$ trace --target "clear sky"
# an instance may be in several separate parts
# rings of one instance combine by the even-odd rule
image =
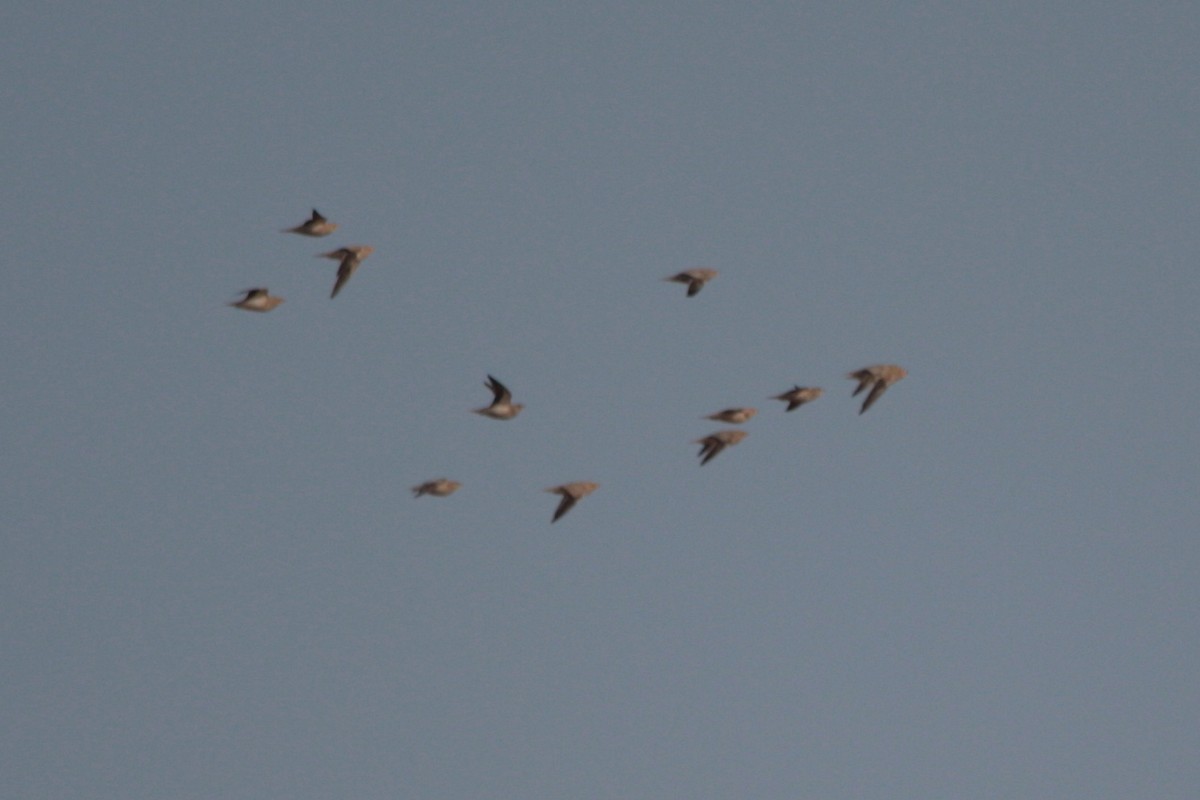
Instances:
[[[0,323],[3,382],[0,795],[15,798],[725,799],[1195,798],[1200,790],[1200,214],[1200,9],[1189,3],[317,3],[11,3],[0,26],[5,248],[10,264]],[[700,469],[694,440],[722,427],[700,416],[737,404],[759,408],[746,440]],[[875,362],[902,364],[910,373],[863,416],[844,373]],[[476,416],[489,372],[510,386],[525,412],[507,423]],[[337,265],[314,255],[350,243],[376,248],[335,301],[328,298]],[[601,486],[552,527],[552,485],[579,479]],[[287,302],[265,316],[225,306],[248,286],[267,286]],[[341,227],[325,240],[281,234],[316,207]],[[662,277],[700,265],[721,273],[694,299]],[[799,384],[825,387],[825,397],[790,414],[769,396]],[[408,487],[444,475],[464,483],[452,497],[413,499]]]

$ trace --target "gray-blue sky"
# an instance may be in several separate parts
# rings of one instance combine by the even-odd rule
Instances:
[[[553,3],[328,6],[296,4],[13,8],[0,28],[9,285],[1,300],[5,407],[3,613],[3,794],[16,797],[825,798],[1191,798],[1200,783],[1197,474],[1200,98],[1200,13],[1184,4],[840,5],[612,3],[567,10]],[[759,407],[747,440],[699,470],[693,440],[719,427],[699,416],[734,404]],[[877,361],[903,363],[911,374],[861,417],[843,373]],[[335,302],[327,299],[336,266],[313,254],[353,242],[377,248]],[[528,409],[512,423],[478,418],[487,372],[506,382]],[[602,485],[551,529],[556,498],[540,490],[573,479]],[[694,299],[661,277],[690,266],[716,266],[722,275]],[[268,316],[221,305],[256,284],[288,299]],[[282,235],[314,205],[342,227],[325,240]],[[798,383],[825,386],[827,396],[789,415],[768,397]],[[412,500],[407,487],[443,473],[465,484],[452,498]]]

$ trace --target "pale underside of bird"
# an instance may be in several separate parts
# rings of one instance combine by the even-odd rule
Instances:
[[[888,364],[882,364],[866,367],[847,374],[847,378],[858,381],[858,385],[852,394],[852,398],[870,387],[870,391],[864,401],[860,409],[859,414],[865,413],[891,385],[907,376],[907,371],[898,365]]]
[[[517,416],[524,407],[523,404],[513,403],[511,393],[507,387],[491,375],[487,375],[487,380],[484,384],[493,394],[493,401],[489,406],[472,410],[476,413],[498,420],[509,420]]]
[[[771,398],[789,403],[785,411],[790,412],[801,406],[818,398],[823,394],[823,389],[816,387],[803,387],[796,385],[791,389]]]
[[[756,408],[742,407],[736,407],[734,408],[728,408],[704,417],[706,419],[734,424],[741,424],[746,422],[757,414]]]
[[[664,281],[682,283],[688,285],[687,296],[692,297],[699,293],[706,283],[710,281],[718,275],[718,270],[707,268],[696,268],[683,271],[663,279]]]
[[[331,299],[335,298],[364,260],[374,252],[374,248],[370,246],[358,245],[340,248],[336,250],[321,254],[317,257],[327,258],[339,261],[337,278],[330,295]]]
[[[590,482],[572,482],[545,489],[546,492],[559,494],[562,498],[553,515],[552,524],[566,514],[579,500],[595,491],[598,487],[598,483]]]
[[[266,286],[244,290],[244,296],[241,300],[229,303],[228,305],[245,310],[259,312],[268,312],[284,302],[283,297],[271,296]]]
[[[311,217],[300,225],[292,228],[286,229],[282,232],[294,233],[314,237],[320,237],[327,236],[339,226],[335,223],[330,222],[315,209],[313,209]]]
[[[437,497],[445,497],[451,494],[461,487],[461,483],[456,481],[445,478],[439,478],[433,480],[427,481],[419,485],[411,487],[415,497],[420,497],[424,495],[429,495]]]
[[[740,430],[720,430],[694,442],[702,445],[699,455],[701,459],[701,466],[706,464],[728,446],[736,445],[748,436],[748,432]]]

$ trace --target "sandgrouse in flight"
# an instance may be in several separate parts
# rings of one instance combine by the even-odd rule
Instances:
[[[283,232],[299,234],[314,237],[320,237],[327,236],[339,226],[335,223],[330,222],[315,209],[313,209],[311,218],[300,225],[292,228],[286,229]]]
[[[244,290],[244,296],[241,300],[229,303],[230,306],[250,311],[263,312],[268,312],[284,302],[283,297],[271,296],[267,287],[261,287]]]
[[[566,514],[579,500],[595,491],[598,487],[598,483],[590,482],[572,482],[549,488],[544,491],[551,493],[559,494],[562,498],[553,515],[552,524]]]
[[[374,248],[370,246],[358,245],[340,248],[317,256],[340,261],[336,281],[332,290],[330,297],[335,298],[364,260],[374,252]]]
[[[701,466],[706,464],[728,446],[736,445],[749,435],[746,431],[729,429],[715,432],[694,442],[702,445],[699,455],[701,459]]]
[[[460,482],[444,478],[439,478],[433,480],[427,481],[417,486],[411,487],[415,497],[420,497],[424,495],[429,495],[437,497],[445,497],[451,494],[461,487]]]
[[[891,385],[906,377],[908,371],[897,365],[885,364],[866,367],[848,374],[848,378],[858,381],[858,385],[851,396],[857,396],[870,385],[871,389],[861,406],[859,414],[865,413],[886,390]]]
[[[512,395],[508,388],[490,374],[484,385],[493,392],[493,401],[489,406],[472,410],[476,413],[498,420],[509,420],[517,416],[525,405],[512,402]]]
[[[687,296],[692,297],[699,293],[706,283],[710,281],[718,275],[718,270],[707,268],[695,268],[680,272],[664,279],[664,281],[682,283],[688,285]]]

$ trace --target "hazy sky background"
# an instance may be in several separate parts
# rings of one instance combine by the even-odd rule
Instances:
[[[0,795],[16,798],[503,798],[1194,799],[1200,789],[1200,315],[1200,10],[1191,3],[588,3],[296,3],[9,4],[0,27],[5,249],[11,263],[0,322],[4,409]],[[759,407],[747,440],[700,469],[693,440],[721,427],[699,417],[734,404]],[[862,417],[845,372],[886,361],[911,373]],[[328,298],[337,265],[313,255],[349,243],[377,248],[335,301]],[[491,372],[528,408],[511,423],[474,416]],[[549,486],[574,479],[602,485],[552,528]],[[267,286],[287,302],[266,316],[224,306],[246,287]],[[280,234],[316,207],[342,227],[326,240]],[[789,415],[770,396],[798,383],[825,387],[822,399]],[[697,298],[662,277],[694,265],[722,272]],[[409,486],[444,474],[465,484],[453,497],[412,499]]]

